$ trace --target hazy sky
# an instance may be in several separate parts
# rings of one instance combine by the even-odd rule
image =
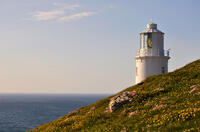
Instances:
[[[169,62],[169,71],[179,68],[190,62],[200,58],[200,0],[103,0],[0,0],[0,93],[114,93],[134,84],[135,78],[135,62],[134,57],[139,47],[139,33],[145,29],[147,22],[148,24],[151,17],[154,22],[158,24],[158,28],[165,33],[165,49],[171,48],[171,58]]]

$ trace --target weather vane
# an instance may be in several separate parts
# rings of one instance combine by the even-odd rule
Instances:
[[[153,22],[153,19],[151,17],[150,21],[152,25]]]

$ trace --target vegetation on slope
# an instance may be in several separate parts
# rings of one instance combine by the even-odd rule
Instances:
[[[140,95],[130,102],[124,105],[113,112],[108,112],[108,105],[110,100],[113,96],[103,99],[95,103],[88,106],[83,107],[68,114],[54,121],[42,125],[35,129],[30,131],[36,132],[39,131],[49,131],[54,132],[65,131],[69,132],[80,131],[89,131],[87,132],[96,131],[100,132],[109,131],[113,132],[124,131],[151,131],[155,130],[166,131],[200,131],[200,59],[194,62],[189,64],[182,68],[170,73],[166,74],[152,76],[148,78],[143,82],[139,84],[126,89],[119,93],[115,95],[117,95],[125,91],[135,91]]]

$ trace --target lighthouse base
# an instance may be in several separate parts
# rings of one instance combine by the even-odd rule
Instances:
[[[168,61],[170,57],[166,56],[137,56],[135,57],[136,61],[136,84],[137,84],[144,80],[148,77],[152,75],[154,75],[166,73],[168,72]]]

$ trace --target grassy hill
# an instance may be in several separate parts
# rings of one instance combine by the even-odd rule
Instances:
[[[117,132],[124,131],[122,132],[143,131],[200,131],[200,60],[197,60],[173,72],[165,74],[152,76],[148,78],[143,82],[137,85],[128,88],[117,94],[107,98],[101,100],[93,104],[83,107],[68,114],[56,120],[42,125],[35,129],[30,131],[37,132],[48,131],[53,132],[53,131],[57,132],[61,131],[72,132],[76,131],[101,132],[107,131],[112,132]],[[129,102],[121,106],[114,111],[110,113],[108,106],[111,98],[126,91],[135,92],[139,95],[134,98]]]

